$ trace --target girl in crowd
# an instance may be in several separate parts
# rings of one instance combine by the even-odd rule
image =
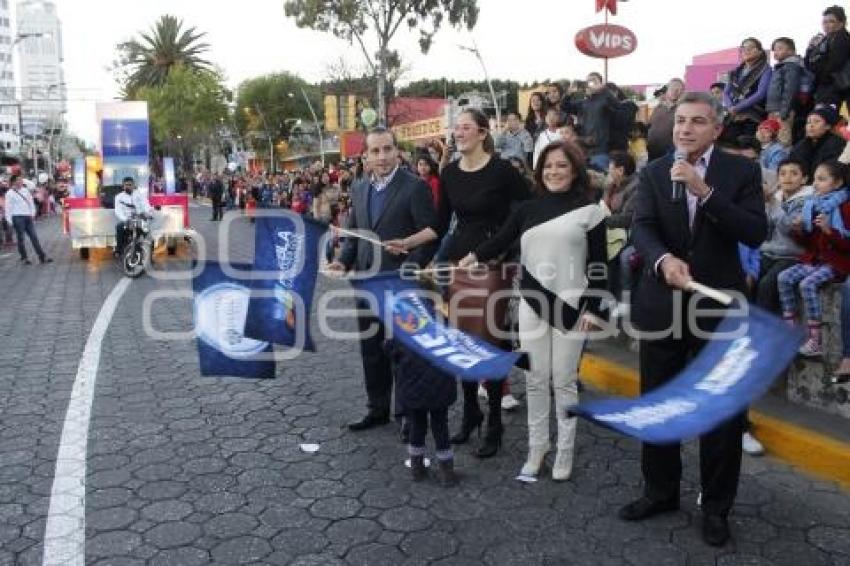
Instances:
[[[525,122],[525,128],[531,135],[535,142],[539,133],[546,129],[546,103],[542,94],[534,91],[530,96],[528,109]]]
[[[440,192],[439,165],[429,156],[424,154],[418,157],[416,164],[417,174],[429,186],[434,204],[436,209],[439,210]]]
[[[783,317],[793,325],[797,308],[796,287],[800,287],[805,308],[808,331],[808,340],[800,349],[800,355],[811,357],[822,356],[821,320],[822,316],[819,290],[828,283],[843,280],[850,272],[850,199],[846,185],[846,165],[832,159],[818,166],[814,175],[814,195],[804,202],[801,215],[796,217],[792,224],[795,236],[805,249],[799,263],[781,272],[777,278]]]
[[[562,135],[559,129],[562,126],[560,122],[560,111],[556,108],[551,108],[547,110],[545,117],[546,128],[539,132],[534,147],[532,162],[532,167],[536,169],[539,156],[544,148],[553,142],[562,139]]]
[[[761,248],[760,270],[756,292],[756,304],[769,311],[779,314],[780,308],[777,281],[779,273],[793,266],[797,258],[805,252],[793,237],[791,230],[793,220],[801,215],[805,198],[813,195],[813,188],[806,186],[807,180],[804,164],[793,159],[788,159],[780,163],[778,170],[778,180],[779,190],[767,196],[766,210],[768,219],[768,236]]]
[[[529,444],[528,457],[519,475],[536,477],[550,446],[549,438],[550,386],[554,389],[557,425],[557,452],[552,472],[553,479],[563,481],[570,477],[573,464],[576,418],[567,416],[567,408],[578,401],[577,384],[578,365],[584,337],[571,331],[587,332],[599,324],[600,296],[606,285],[606,236],[603,210],[591,198],[583,154],[575,144],[559,141],[544,148],[535,172],[537,198],[520,204],[496,235],[476,246],[460,263],[460,267],[471,267],[478,262],[494,259],[519,238],[521,249],[521,301],[519,317],[520,339],[523,349],[529,354],[530,370],[527,374],[527,386]]]
[[[453,212],[457,219],[457,226],[447,245],[446,255],[449,262],[457,262],[498,231],[508,216],[512,205],[529,197],[528,188],[518,172],[509,163],[494,156],[494,142],[489,130],[489,118],[478,109],[467,109],[458,116],[454,130],[455,145],[462,158],[446,165],[441,174],[441,187],[440,214],[444,226],[448,226]],[[471,276],[462,270],[456,271],[449,287],[450,303],[450,318],[454,326],[498,344],[503,336],[496,336],[494,330],[501,330],[507,299],[499,300],[493,308],[488,308],[488,298],[493,292],[510,289],[511,278],[497,265],[483,276],[477,273]],[[482,459],[496,455],[501,442],[502,432],[501,414],[502,381],[489,380],[486,385],[489,408],[485,439],[475,454]],[[472,431],[480,427],[484,419],[476,397],[477,384],[463,382],[463,419],[460,431],[452,437],[452,443],[459,444],[467,442]],[[468,308],[488,315],[458,317],[458,313]],[[482,288],[488,292],[484,297],[469,291]]]
[[[759,40],[747,37],[740,46],[741,62],[731,73],[724,92],[724,105],[730,115],[723,132],[723,140],[733,141],[742,135],[754,136],[758,125],[766,118],[765,103],[772,73],[767,54]]]
[[[818,105],[808,115],[805,126],[805,138],[801,140],[792,148],[790,156],[796,160],[803,162],[806,167],[806,174],[811,175],[820,164],[826,161],[836,159],[841,155],[846,144],[844,140],[832,131],[840,116],[835,107],[827,105]]]

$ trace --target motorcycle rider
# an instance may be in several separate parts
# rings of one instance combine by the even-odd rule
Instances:
[[[131,218],[132,214],[146,214],[150,208],[146,198],[140,192],[135,190],[136,186],[133,178],[128,176],[122,180],[123,191],[115,196],[114,207],[115,215],[118,221],[116,228],[116,246],[114,254],[117,258],[123,251],[126,243],[125,238],[127,221]]]

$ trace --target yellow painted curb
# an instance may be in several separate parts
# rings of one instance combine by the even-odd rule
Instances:
[[[777,419],[756,411],[750,411],[749,417],[754,426],[757,438],[762,442],[768,452],[816,475],[839,482],[845,486],[850,488],[850,445],[818,433]]]
[[[749,417],[754,426],[758,440],[763,444],[767,452],[815,475],[841,483],[850,488],[850,444],[839,441],[821,434],[777,419],[754,410],[750,410]],[[637,371],[595,355],[584,354],[579,370],[582,381],[606,393],[635,398],[639,393],[639,377]]]
[[[627,397],[637,397],[639,393],[639,378],[637,372],[629,368],[595,355],[585,354],[582,359],[579,369],[579,374],[583,382],[593,385],[597,389],[607,393]]]

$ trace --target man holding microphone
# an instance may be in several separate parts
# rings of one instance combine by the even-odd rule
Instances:
[[[642,395],[662,385],[681,371],[706,343],[720,319],[709,315],[705,309],[719,309],[719,303],[687,292],[692,280],[714,288],[745,292],[745,280],[738,254],[738,242],[757,248],[766,237],[767,228],[760,171],[756,163],[719,151],[714,144],[722,129],[723,107],[707,93],[687,93],[680,99],[675,112],[673,138],[676,153],[651,162],[642,172],[637,190],[635,214],[632,225],[634,244],[643,260],[644,274],[634,294],[633,320],[640,333],[640,374]],[[728,514],[734,504],[741,466],[741,439],[744,417],[742,413],[700,437],[700,461],[704,541],[713,546],[722,546],[729,539]],[[663,445],[644,444],[642,450],[643,496],[619,510],[620,519],[635,521],[678,509],[682,466],[679,444]],[[701,312],[694,311],[695,300]]]

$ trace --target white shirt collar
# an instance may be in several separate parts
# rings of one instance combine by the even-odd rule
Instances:
[[[714,143],[696,160],[696,165],[707,168],[710,162],[714,149]]]
[[[381,191],[385,189],[392,181],[400,166],[396,165],[394,169],[386,176],[382,178],[377,175],[373,175],[372,183],[376,191]]]

